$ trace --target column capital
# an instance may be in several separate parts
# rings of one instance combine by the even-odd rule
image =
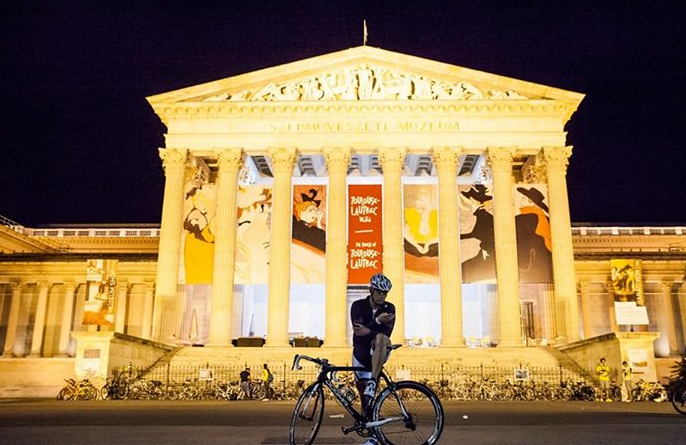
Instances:
[[[516,152],[516,147],[487,147],[487,158],[488,164],[493,171],[500,171],[504,170],[511,171],[513,158]]]
[[[67,292],[72,291],[72,292],[75,291],[75,290],[78,285],[75,280],[65,280],[63,283],[64,287]]]
[[[578,280],[577,284],[581,292],[588,290],[586,289],[591,285],[591,281],[589,280],[581,279],[583,280]]]
[[[25,282],[19,279],[13,279],[15,280],[11,280],[6,284],[8,284],[12,292],[21,290],[25,283]]]
[[[381,166],[382,170],[389,169],[396,169],[400,170],[404,165],[405,158],[406,152],[406,148],[394,147],[383,147],[378,149],[378,159]]]
[[[272,167],[275,172],[282,173],[291,174],[297,155],[297,149],[293,147],[270,147],[267,151],[272,163]]]
[[[663,292],[666,293],[671,293],[672,287],[674,283],[674,281],[666,279],[662,279],[659,283]]]
[[[350,163],[351,155],[351,151],[352,151],[350,147],[325,147],[322,149],[327,167],[330,170],[343,170],[347,171]]]
[[[567,167],[569,163],[569,159],[572,154],[572,146],[566,146],[564,147],[543,147],[542,153],[548,170],[561,170],[566,172]]]
[[[162,160],[165,173],[166,175],[170,170],[179,169],[184,169],[187,157],[188,150],[184,149],[177,149],[165,148],[167,149],[160,148],[158,151],[159,155]]]
[[[37,281],[36,284],[38,286],[39,290],[49,290],[52,285],[52,283],[46,280],[40,280],[42,281]]]
[[[242,148],[220,148],[214,150],[217,155],[217,160],[220,171],[227,169],[232,169],[238,171],[242,164],[242,160],[243,152]]]
[[[432,159],[437,168],[445,168],[447,167],[456,169],[459,163],[459,158],[462,153],[462,148],[460,147],[442,146],[444,147],[432,147]]]

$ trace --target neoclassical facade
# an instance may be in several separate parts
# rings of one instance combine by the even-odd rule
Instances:
[[[164,147],[158,149],[165,175],[164,198],[159,228],[95,228],[27,229],[11,223],[0,226],[3,254],[0,258],[0,336],[4,357],[70,357],[76,353],[72,332],[114,331],[167,344],[201,343],[210,346],[230,346],[237,337],[264,337],[266,347],[287,347],[295,335],[323,338],[325,347],[348,347],[350,334],[349,303],[364,294],[364,283],[373,272],[383,272],[395,283],[389,298],[398,308],[394,341],[453,350],[478,343],[510,348],[543,343],[566,345],[611,332],[660,331],[658,353],[664,357],[683,352],[686,305],[683,287],[686,244],[682,228],[644,228],[626,235],[621,228],[571,227],[566,174],[572,154],[564,128],[583,98],[581,94],[370,47],[363,46],[149,97],[148,101],[167,128]],[[610,259],[641,259],[647,294],[659,296],[647,299],[650,325],[639,327],[616,322]],[[89,300],[84,262],[94,258],[117,261],[116,280],[111,282],[111,326],[85,326],[82,315]]]

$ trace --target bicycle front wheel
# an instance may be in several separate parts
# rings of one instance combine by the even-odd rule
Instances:
[[[681,414],[686,414],[686,385],[682,384],[676,387],[672,392],[670,400],[675,410]]]
[[[442,432],[444,421],[443,409],[439,400],[433,391],[424,385],[410,381],[396,382],[394,388],[389,388],[382,392],[374,404],[373,415],[373,422],[387,422],[374,428],[377,438],[385,445],[432,445],[437,442]]]
[[[301,395],[296,404],[292,417],[289,430],[289,445],[309,445],[313,443],[316,437],[322,422],[324,407],[324,395],[322,387],[318,383],[314,383],[307,388]]]

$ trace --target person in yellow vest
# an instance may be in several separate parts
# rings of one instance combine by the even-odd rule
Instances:
[[[626,402],[632,402],[632,397],[633,383],[632,385],[633,370],[627,361],[622,361],[622,372],[624,385],[627,393],[627,397]]]
[[[603,356],[600,360],[596,367],[596,374],[600,383],[601,399],[610,402],[612,401],[609,396],[610,374],[610,368],[606,364],[606,360]]]

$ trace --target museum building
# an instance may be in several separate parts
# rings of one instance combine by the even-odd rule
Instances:
[[[350,355],[350,304],[365,295],[371,275],[383,271],[394,283],[388,298],[398,309],[392,341],[406,344],[407,358],[450,360],[487,355],[503,362],[528,354],[533,364],[552,349],[589,368],[602,354],[616,364],[628,359],[655,381],[684,349],[686,326],[686,227],[640,227],[571,225],[565,173],[573,151],[566,141],[565,126],[583,99],[582,94],[366,46],[362,46],[149,97],[148,101],[166,127],[165,146],[159,150],[165,181],[161,223],[153,226],[72,226],[29,228],[5,219],[0,228],[0,397],[11,396],[13,387],[25,395],[35,373],[104,376],[116,364],[133,362],[146,367],[163,355],[201,345],[206,358],[218,354],[237,360],[255,353],[254,343],[285,359],[313,339],[325,355]]]

